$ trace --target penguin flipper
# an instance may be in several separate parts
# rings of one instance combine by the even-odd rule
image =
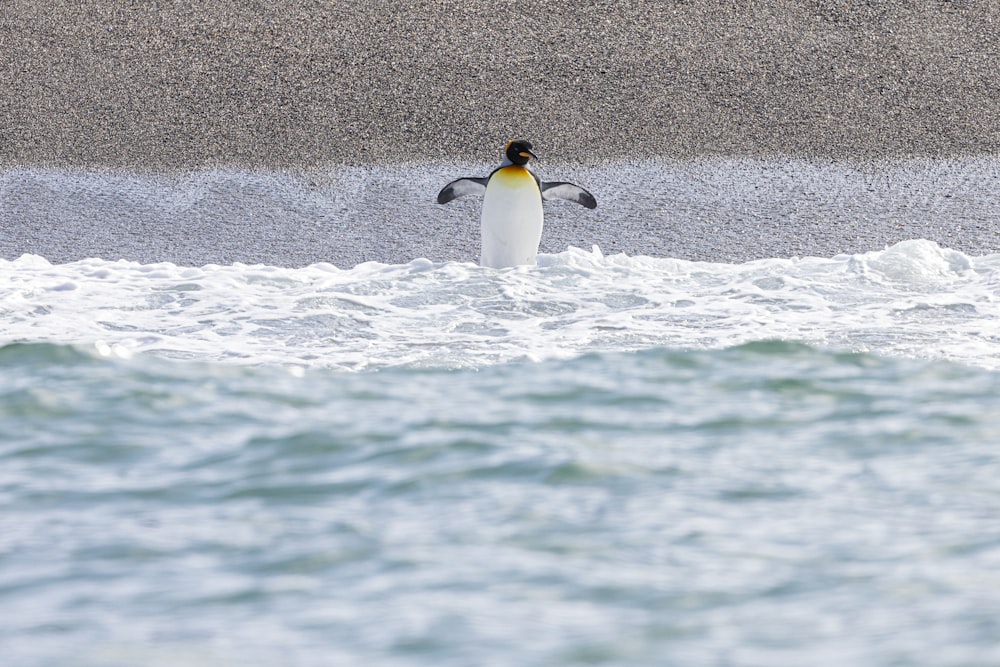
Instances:
[[[596,200],[592,194],[586,190],[571,183],[565,182],[541,182],[541,191],[543,199],[548,200],[560,199],[575,202],[582,205],[587,208],[591,209],[596,208],[597,204]]]
[[[468,177],[455,180],[444,187],[438,194],[437,201],[440,204],[445,204],[459,197],[470,195],[483,195],[486,190],[486,186],[489,178]]]

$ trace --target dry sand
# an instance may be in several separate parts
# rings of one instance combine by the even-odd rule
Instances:
[[[786,0],[711,2],[702,0],[513,2],[505,0],[378,2],[299,0],[237,0],[80,3],[68,0],[8,0],[0,10],[0,165],[123,167],[132,170],[190,169],[209,166],[285,168],[328,164],[401,163],[492,157],[507,137],[527,136],[551,159],[593,164],[624,158],[723,155],[762,156],[783,155],[873,159],[919,156],[1000,154],[1000,4],[995,0]]]

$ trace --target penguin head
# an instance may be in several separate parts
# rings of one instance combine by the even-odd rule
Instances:
[[[507,159],[514,164],[522,166],[526,164],[530,158],[537,158],[531,150],[531,142],[524,140],[513,140],[508,142],[505,151]]]

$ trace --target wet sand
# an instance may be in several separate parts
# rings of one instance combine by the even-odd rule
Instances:
[[[438,188],[456,175],[486,172],[487,164],[437,165],[420,167],[337,167],[307,175],[235,171],[208,171],[171,175],[15,170],[0,175],[0,218],[7,228],[0,236],[0,257],[13,259],[28,251],[58,264],[92,257],[190,265],[245,263],[296,267],[324,261],[346,269],[368,260],[396,264],[423,257],[435,261],[479,261],[479,198],[462,199],[442,206],[434,202]],[[960,160],[924,159],[869,166],[782,159],[703,159],[674,162],[653,161],[575,168],[545,165],[543,177],[576,181],[591,189],[600,203],[595,211],[567,202],[548,202],[541,251],[555,254],[571,245],[588,250],[595,244],[604,252],[710,261],[740,262],[770,257],[823,256],[879,250],[901,241],[920,237],[975,256],[1000,252],[1000,158]]]
[[[204,174],[213,169],[311,179],[351,166],[444,165],[489,167],[504,140],[518,135],[532,139],[549,178],[576,168],[669,163],[698,171],[707,159],[741,159],[852,165],[874,172],[901,160],[1000,156],[1000,4],[990,1],[847,2],[663,2],[330,2],[289,0],[271,3],[219,2],[199,8],[147,3],[130,6],[25,0],[0,7],[0,169],[98,170],[107,174]],[[671,206],[664,194],[633,187],[622,197],[613,178],[585,185],[602,193],[600,208],[583,223],[597,230],[575,241],[654,254],[724,259],[855,250],[856,241],[809,243],[809,230],[781,229],[788,243],[768,243],[766,219],[752,214],[691,227],[682,235],[668,225],[684,216],[648,215],[652,208]],[[338,239],[337,265],[360,258],[407,262],[430,234],[449,229],[457,214],[474,221],[457,239],[444,239],[431,249],[476,245],[475,210],[430,209],[413,216],[388,214],[400,197],[389,187],[370,187],[356,224],[366,233]],[[20,216],[9,185],[22,177],[8,174],[4,205],[5,257],[25,251],[69,257],[87,231],[100,238],[99,215],[74,208],[72,196],[38,203],[45,211]],[[106,244],[103,254],[193,262],[202,256],[179,246],[158,218],[138,216],[128,223],[139,243]],[[254,233],[221,234],[220,225],[254,224],[233,215],[229,220],[202,219],[200,232],[224,261],[307,259],[304,254],[240,242]],[[978,201],[974,223],[955,220],[952,246],[995,249],[996,238],[977,230],[990,205]],[[926,237],[913,215],[868,215],[873,224],[903,224],[870,236],[871,245],[893,237]],[[792,208],[808,187],[783,168],[769,187]],[[621,240],[621,220],[642,217],[652,228],[635,240]],[[551,213],[545,243],[559,251],[561,208]],[[934,186],[917,181],[894,183],[895,191]],[[439,184],[415,178],[432,199]],[[224,196],[238,204],[242,185]],[[262,208],[287,210],[284,200]],[[801,220],[791,215],[779,224],[796,225]]]

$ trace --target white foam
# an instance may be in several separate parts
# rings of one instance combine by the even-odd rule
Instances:
[[[0,342],[38,341],[89,345],[102,355],[120,357],[144,353],[199,360],[361,369],[406,364],[469,368],[515,360],[569,357],[593,351],[643,349],[648,347],[721,348],[761,339],[779,339],[886,354],[945,359],[1000,369],[1000,254],[975,258],[917,239],[876,252],[827,258],[769,259],[740,264],[699,263],[667,258],[631,257],[577,249],[539,257],[539,266],[495,271],[467,263],[435,263],[421,258],[400,266],[367,262],[347,271],[324,263],[296,269],[257,265],[187,267],[92,259],[56,266],[35,255],[0,263]]]

